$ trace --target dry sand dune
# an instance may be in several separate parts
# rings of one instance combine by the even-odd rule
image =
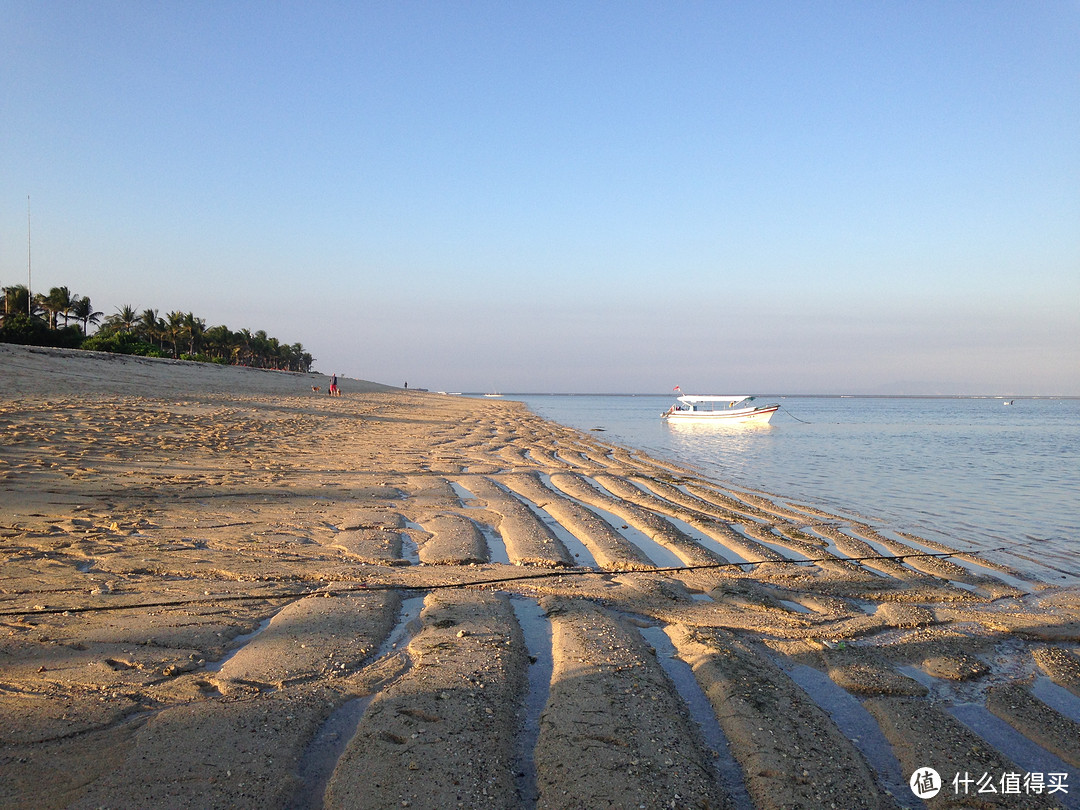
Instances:
[[[298,395],[318,385],[324,394],[328,389],[329,375],[317,373],[305,374],[232,366],[74,350],[22,346],[0,343],[0,389],[8,396],[57,396],[73,394],[104,393],[139,395],[152,397],[216,393]],[[392,391],[393,387],[360,380],[342,380],[342,387],[351,392]]]
[[[998,793],[957,795],[950,784],[927,806],[1045,807],[1072,798],[1060,792],[1001,792],[1005,775],[1033,773],[1018,747],[991,733],[989,743],[964,725],[1000,722],[1056,757],[1077,793],[1080,602],[1077,592],[1024,582],[973,557],[916,556],[940,548],[731,488],[535,417],[519,404],[415,393],[346,379],[341,399],[311,392],[327,378],[0,345],[0,807],[292,807],[789,808],[918,806],[906,782],[917,767],[998,779]]]

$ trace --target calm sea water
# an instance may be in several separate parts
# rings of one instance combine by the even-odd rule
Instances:
[[[765,492],[837,514],[858,517],[885,531],[905,531],[967,550],[977,550],[1050,583],[1077,585],[1080,577],[1080,399],[1018,399],[1009,407],[999,399],[869,398],[786,397],[761,399],[783,404],[768,427],[671,424],[659,416],[674,401],[668,396],[506,395],[526,403],[536,414],[579,429],[604,428],[600,438],[699,470],[711,479]]]

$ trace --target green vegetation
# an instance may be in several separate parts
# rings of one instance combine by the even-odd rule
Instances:
[[[205,321],[192,313],[170,312],[162,319],[154,308],[137,312],[132,306],[124,306],[102,320],[102,313],[94,310],[89,297],[72,294],[67,287],[53,287],[47,295],[37,294],[31,298],[26,285],[3,287],[4,305],[0,320],[0,342],[82,349],[115,353],[180,359],[301,372],[309,372],[314,359],[299,343],[285,345],[261,330],[253,333],[246,329],[234,332],[224,325],[207,327]],[[97,330],[90,335],[90,325],[99,325]]]

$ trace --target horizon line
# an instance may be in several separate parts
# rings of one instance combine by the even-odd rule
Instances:
[[[747,395],[755,398],[792,397],[817,398],[904,398],[927,399],[1000,399],[1004,400],[1025,399],[1064,399],[1075,400],[1080,399],[1080,394],[992,394],[978,393],[970,394],[958,393],[952,394],[912,393],[862,393],[858,394],[840,393],[788,393],[764,393]],[[616,392],[530,391],[532,392],[501,392],[498,397],[551,396],[667,397],[674,395],[667,393],[643,392],[628,393]],[[408,388],[418,392],[441,393],[448,395],[475,396],[488,396],[491,392],[471,391],[455,392],[451,394],[444,392],[432,392],[428,389]]]

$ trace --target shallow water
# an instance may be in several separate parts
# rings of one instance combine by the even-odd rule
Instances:
[[[721,785],[736,807],[752,807],[741,769],[731,753],[727,738],[723,733],[711,704],[697,681],[689,664],[677,656],[676,648],[661,626],[639,627],[641,634],[656,652],[658,661],[681,697],[700,732],[704,743],[713,756],[712,761]]]
[[[522,631],[530,657],[522,726],[519,736],[515,779],[520,807],[535,807],[538,796],[534,752],[539,736],[541,715],[548,701],[553,668],[552,633],[550,622],[540,605],[534,600],[523,597],[513,597],[511,604]]]
[[[245,645],[266,630],[273,618],[273,615],[262,620],[256,628],[256,629],[248,633],[236,636],[230,643],[237,645],[220,659],[214,662],[210,662],[205,665],[205,670],[213,672],[219,672],[227,662],[237,655],[242,650]],[[275,611],[275,615],[280,611]]]
[[[473,521],[484,538],[488,552],[488,560],[493,563],[510,565],[509,555],[504,540],[495,528],[478,520]],[[479,499],[473,493],[457,482],[449,482],[451,487],[457,496],[463,507],[467,509],[482,509]]]
[[[594,569],[599,568],[594,556],[584,543],[554,518],[543,508],[522,495],[515,493],[514,497],[521,501],[556,537],[563,545],[574,560],[575,565]]]
[[[666,520],[698,544],[722,557],[730,563],[749,563],[747,559],[736,551],[725,544],[699,530],[695,527],[677,518],[665,516]]]
[[[1043,702],[1059,713],[1075,722],[1080,723],[1080,698],[1055,683],[1049,678],[1045,676],[1037,676],[1032,685],[1032,693]]]
[[[776,399],[783,406],[768,427],[669,423],[659,415],[672,402],[668,396],[507,395],[525,402],[538,415],[582,430],[605,429],[595,437],[693,468],[717,481],[766,492],[836,514],[861,518],[884,530],[908,532],[958,548],[977,550],[1049,583],[1080,584],[1075,558],[1080,548],[1080,399],[1016,399],[1011,407],[993,398],[865,398],[791,397]]]
[[[676,568],[686,565],[684,561],[670,549],[649,537],[642,531],[629,525],[619,517],[599,507],[579,502],[582,507],[591,511],[600,519],[604,521],[639,551],[653,565],[660,568]]]
[[[925,806],[908,789],[907,780],[891,747],[877,723],[858,699],[836,684],[825,674],[810,667],[798,664],[787,667],[788,675],[824,711],[830,716],[839,729],[856,747],[874,770],[880,785],[892,795],[902,807],[919,808]]]
[[[367,695],[352,699],[337,707],[322,725],[306,749],[298,769],[299,785],[289,806],[295,810],[320,810],[325,806],[324,797],[333,771],[357,729],[362,716],[375,695]]]
[[[401,557],[409,562],[410,565],[420,565],[419,550],[416,542],[410,534],[406,532],[400,532],[401,548]],[[420,525],[410,521],[405,521],[405,525],[407,529],[423,532],[424,530]]]
[[[958,704],[947,709],[954,717],[998,750],[1002,752],[1024,772],[1042,774],[1047,777],[1052,773],[1066,774],[1065,783],[1075,783],[1075,775],[1070,766],[1026,737],[1007,723],[989,712],[985,707],[974,704]],[[1053,799],[1069,810],[1080,808],[1080,795],[1075,792],[1075,784],[1069,784],[1069,794],[1056,793]],[[975,778],[981,774],[971,774]],[[1000,773],[993,776],[1000,777]]]
[[[299,783],[289,807],[299,810],[320,810],[324,805],[324,795],[335,767],[355,733],[365,712],[375,697],[373,693],[348,700],[336,708],[322,725],[307,747],[298,768]],[[412,636],[419,628],[419,617],[425,598],[423,594],[402,599],[396,624],[370,660],[377,660],[397,651],[402,645],[407,645]]]

